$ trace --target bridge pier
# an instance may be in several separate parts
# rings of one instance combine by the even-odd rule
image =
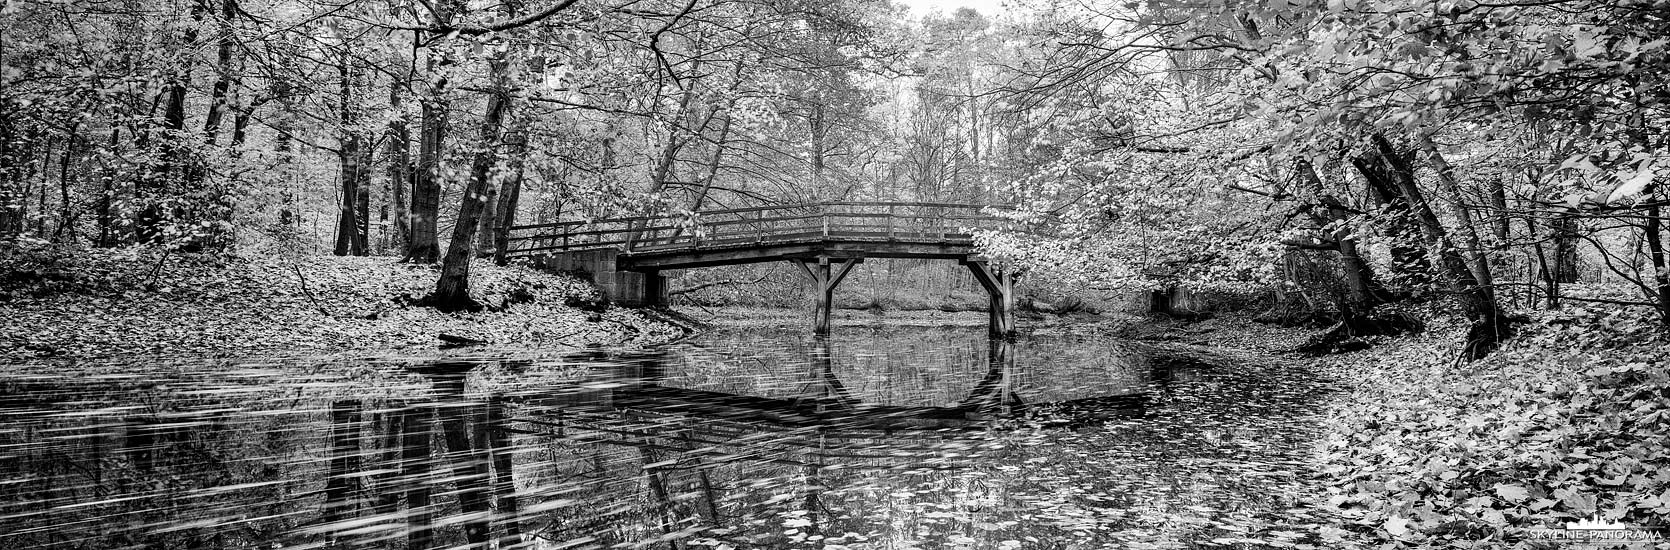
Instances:
[[[596,249],[535,256],[535,266],[552,271],[584,274],[601,290],[606,298],[622,305],[635,307],[665,305],[667,295],[666,277],[659,270],[623,269],[619,261],[621,253],[615,249]]]
[[[813,332],[817,335],[825,335],[829,333],[834,290],[855,265],[862,262],[862,258],[850,258],[839,260],[839,266],[832,266],[832,259],[827,256],[818,256],[815,260],[807,259],[791,259],[791,263],[799,267],[811,280],[815,299],[815,308],[813,318]]]
[[[1015,333],[1014,292],[1014,273],[1012,268],[999,267],[994,269],[988,262],[981,260],[963,260],[963,264],[969,267],[974,277],[987,291],[990,297],[989,308],[989,333],[994,338],[1012,338]]]

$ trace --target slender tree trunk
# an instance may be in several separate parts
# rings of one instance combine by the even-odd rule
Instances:
[[[96,224],[99,233],[95,245],[102,248],[115,246],[117,242],[114,224],[114,206],[116,190],[116,171],[112,166],[102,165],[99,170],[100,194],[96,209]],[[120,128],[112,128],[107,146],[109,151],[115,151],[120,139]]]
[[[1578,235],[1576,217],[1571,211],[1562,211],[1551,225],[1551,236],[1554,246],[1553,261],[1554,259],[1553,276],[1556,281],[1563,284],[1581,282],[1578,266]]]
[[[236,76],[232,68],[235,45],[231,24],[236,14],[236,0],[221,0],[220,10],[216,17],[217,29],[217,61],[216,65],[217,77],[211,89],[209,109],[204,122],[204,138],[206,143],[212,145],[217,142],[219,129],[226,113],[232,106],[229,100],[230,90],[236,83]]]
[[[476,309],[480,306],[469,297],[469,271],[475,234],[489,198],[488,189],[492,184],[492,172],[500,144],[500,129],[511,99],[504,84],[505,60],[494,61],[492,70],[495,76],[495,89],[489,100],[479,135],[480,150],[472,163],[471,176],[465,191],[435,292],[431,304],[442,310]]]
[[[1325,193],[1322,182],[1313,165],[1307,161],[1300,161],[1298,168],[1301,179],[1307,186],[1317,205],[1312,206],[1313,211],[1320,210],[1314,221],[1321,227],[1337,227],[1331,236],[1337,249],[1347,291],[1346,302],[1341,309],[1342,317],[1347,319],[1366,314],[1375,307],[1390,300],[1391,294],[1375,279],[1372,267],[1365,262],[1360,253],[1359,244],[1350,228],[1342,224],[1350,217],[1338,199]]]
[[[78,131],[80,127],[79,123],[74,123],[69,131],[68,144],[60,160],[59,181],[60,200],[59,205],[59,218],[52,240],[59,243],[61,238],[68,242],[76,241],[75,221],[76,215],[71,204],[71,164],[74,157],[80,153],[81,135]]]
[[[488,469],[490,462],[484,445],[474,446],[468,431],[473,404],[464,401],[464,374],[450,374],[435,382],[437,389],[448,401],[442,408],[441,423],[447,445],[447,453],[453,468],[452,479],[462,512],[470,518],[462,521],[465,536],[472,549],[486,549],[490,539],[491,527],[488,491],[491,481]],[[479,425],[478,430],[487,428]]]
[[[1390,241],[1391,271],[1395,279],[1410,285],[1421,285],[1430,282],[1431,263],[1425,248],[1417,244],[1421,239],[1420,233],[1413,222],[1409,204],[1401,195],[1396,182],[1397,176],[1390,160],[1375,150],[1352,160],[1352,164],[1363,178],[1371,201],[1386,211],[1386,235]]]
[[[439,205],[442,188],[441,179],[442,159],[448,122],[447,115],[448,106],[445,97],[447,82],[445,75],[439,75],[432,83],[427,96],[422,99],[418,165],[411,198],[410,235],[406,257],[407,261],[419,263],[434,263],[440,255],[437,234]],[[429,65],[432,74],[441,68],[441,62],[432,60]]]
[[[526,117],[518,117],[508,138],[510,168],[499,197],[497,225],[493,228],[494,241],[492,245],[495,262],[499,265],[507,265],[510,243],[510,230],[515,225],[517,209],[519,206],[525,168],[524,158],[528,150],[529,137],[526,130],[527,121]]]
[[[404,84],[397,79],[391,83],[390,98],[390,109],[395,114],[388,127],[387,160],[389,167],[389,187],[392,210],[393,240],[402,252],[411,251],[410,214],[408,204],[408,194],[413,183],[413,171],[410,152],[410,132],[404,111]]]
[[[1559,305],[1559,282],[1550,264],[1542,241],[1538,236],[1535,218],[1531,216],[1524,216],[1527,235],[1533,242],[1533,250],[1536,260],[1537,275],[1544,287],[1544,297],[1546,309],[1557,309]]]
[[[165,229],[186,213],[181,207],[163,204],[165,200],[187,190],[174,188],[196,178],[187,173],[195,171],[189,166],[191,151],[185,129],[185,107],[191,75],[190,56],[180,62],[183,66],[165,74],[162,95],[164,100],[162,123],[157,141],[160,156],[145,172],[138,187],[141,206],[135,226],[135,236],[140,243],[161,244],[170,236]],[[198,36],[196,23],[200,23],[210,10],[205,0],[200,0],[191,7],[192,24],[186,26],[181,42],[183,52],[195,48]],[[182,247],[192,248],[192,242],[181,242]]]
[[[1670,329],[1670,271],[1667,271],[1667,263],[1665,247],[1662,240],[1663,226],[1658,185],[1654,184],[1647,191],[1645,199],[1648,204],[1645,226],[1645,240],[1649,250],[1656,292],[1656,301],[1662,323]]]
[[[490,168],[482,202],[482,210],[475,233],[474,253],[476,257],[486,258],[495,256],[494,244],[496,241],[494,233],[498,223],[498,208],[500,204],[499,198],[505,178],[493,173]]]
[[[362,174],[366,170],[362,163],[364,157],[361,150],[364,146],[356,128],[357,116],[353,95],[353,73],[350,60],[347,55],[345,45],[339,69],[339,97],[341,101],[339,115],[341,137],[338,154],[340,167],[340,203],[334,254],[340,256],[367,256],[366,241],[363,231],[365,226],[362,198],[366,197]]]
[[[1454,170],[1427,135],[1422,134],[1417,137],[1417,143],[1425,153],[1435,169],[1440,186],[1447,195],[1448,200],[1444,202],[1451,206],[1453,215],[1459,223],[1458,230],[1466,247],[1465,254],[1470,263],[1477,284],[1486,287],[1494,287],[1492,273],[1479,236],[1475,227],[1474,218],[1465,206],[1465,197],[1454,174]]]
[[[21,107],[7,97],[0,101],[0,237],[12,237],[20,235],[24,216],[20,191],[22,183],[20,173],[22,162],[17,150],[17,129]]]

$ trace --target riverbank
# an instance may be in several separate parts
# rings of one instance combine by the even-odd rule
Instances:
[[[1457,319],[1433,317],[1426,332],[1383,340],[1368,350],[1313,358],[1290,352],[1316,331],[1261,325],[1231,314],[1196,324],[1166,320],[1114,321],[1102,327],[1112,336],[1140,341],[1254,351],[1269,360],[1301,366],[1327,388],[1314,456],[1318,475],[1326,490],[1308,503],[1332,517],[1311,542],[1327,548],[1525,548],[1533,530],[1563,529],[1567,523],[1593,519],[1630,526],[1670,524],[1670,367],[1664,357],[1670,341],[1647,310],[1590,309],[1579,306],[1536,313],[1499,351],[1472,365],[1454,361],[1466,330]]]
[[[1340,518],[1340,529],[1324,534],[1404,547],[1523,547],[1532,529],[1561,529],[1566,523],[1593,518],[1635,526],[1666,524],[1670,513],[1670,372],[1663,356],[1670,343],[1647,313],[1570,307],[1562,311],[1540,312],[1494,355],[1470,365],[1453,361],[1464,330],[1457,323],[1438,321],[1425,333],[1397,339],[1370,350],[1311,360],[1318,372],[1341,381],[1342,390],[1330,400],[1325,439],[1318,451],[1330,490],[1319,499]]]
[[[190,355],[211,358],[263,355],[312,355],[350,353],[433,354],[452,344],[445,339],[514,347],[644,346],[677,339],[685,330],[636,310],[597,305],[597,290],[580,280],[480,261],[472,266],[472,294],[491,308],[483,312],[448,314],[410,303],[430,291],[438,274],[436,266],[402,264],[391,258],[269,255],[227,256],[168,254],[153,249],[126,248],[73,251],[12,250],[0,261],[0,356],[8,360],[78,360],[117,357]]]

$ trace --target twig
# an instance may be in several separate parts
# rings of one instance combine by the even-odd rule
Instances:
[[[155,280],[160,274],[160,270],[173,250],[170,248],[165,248],[157,263],[153,268],[146,281],[142,286],[148,288],[154,286]]]
[[[333,316],[317,299],[313,293],[309,289],[305,277],[299,268],[299,264],[292,262],[292,268],[297,275],[300,282],[300,287],[304,293],[321,313],[329,317]]]

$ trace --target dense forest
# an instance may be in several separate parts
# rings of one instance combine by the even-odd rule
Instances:
[[[1651,307],[1670,324],[1670,282],[1663,235],[1670,97],[1670,22],[1663,5],[1648,1],[1456,2],[1022,2],[1000,15],[966,9],[921,17],[884,1],[281,1],[196,0],[159,2],[7,2],[0,48],[0,232],[12,243],[107,247],[139,244],[195,253],[272,247],[304,253],[387,256],[443,266],[429,303],[447,309],[468,308],[471,257],[504,259],[513,225],[643,214],[685,216],[702,209],[857,200],[897,200],[1005,205],[1033,230],[982,235],[988,253],[1025,267],[1032,285],[1102,292],[1220,291],[1264,296],[1278,318],[1336,323],[1336,337],[1402,331],[1415,324],[1397,304],[1437,296],[1472,321],[1465,355],[1482,358],[1514,329],[1514,308],[1554,308],[1571,301]]]

